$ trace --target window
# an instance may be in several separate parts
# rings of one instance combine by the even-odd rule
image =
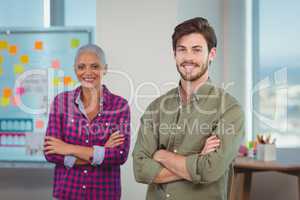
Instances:
[[[270,134],[277,139],[276,143],[278,147],[300,147],[300,41],[297,35],[300,31],[300,24],[297,19],[300,7],[300,1],[296,0],[281,1],[265,0],[263,1],[255,0],[253,10],[254,16],[253,20],[254,24],[254,49],[253,53],[254,57],[253,80],[253,130],[255,134],[261,133]]]

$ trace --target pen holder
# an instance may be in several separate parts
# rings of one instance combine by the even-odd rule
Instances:
[[[257,147],[257,160],[270,161],[275,161],[276,159],[276,145],[274,144],[258,144]]]

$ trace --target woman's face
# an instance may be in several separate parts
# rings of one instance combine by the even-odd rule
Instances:
[[[96,89],[100,88],[102,80],[102,78],[106,70],[106,68],[100,61],[96,54],[92,52],[84,52],[79,55],[79,56],[75,64],[75,72],[78,79],[83,87],[90,88],[96,88]]]

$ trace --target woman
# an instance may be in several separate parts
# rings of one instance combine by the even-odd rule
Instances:
[[[54,181],[53,196],[60,200],[68,199],[69,200],[95,199],[108,200],[119,200],[121,196],[120,167],[127,159],[130,143],[130,110],[127,101],[119,96],[112,94],[102,82],[103,77],[107,71],[107,67],[103,50],[99,47],[93,44],[89,44],[79,48],[75,60],[75,74],[82,85],[72,91],[64,92],[56,96],[51,107],[48,125],[46,133],[44,151],[46,160],[56,164],[55,168]]]

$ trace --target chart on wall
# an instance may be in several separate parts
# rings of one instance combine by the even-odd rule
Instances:
[[[92,42],[93,38],[92,33],[92,29],[88,27],[79,28],[56,28],[34,29],[20,29],[12,28],[0,29],[0,161],[45,161],[43,154],[43,142],[45,133],[47,126],[49,106],[54,97],[59,93],[67,90],[71,90],[79,85],[74,72],[74,59],[77,49],[82,45]]]

